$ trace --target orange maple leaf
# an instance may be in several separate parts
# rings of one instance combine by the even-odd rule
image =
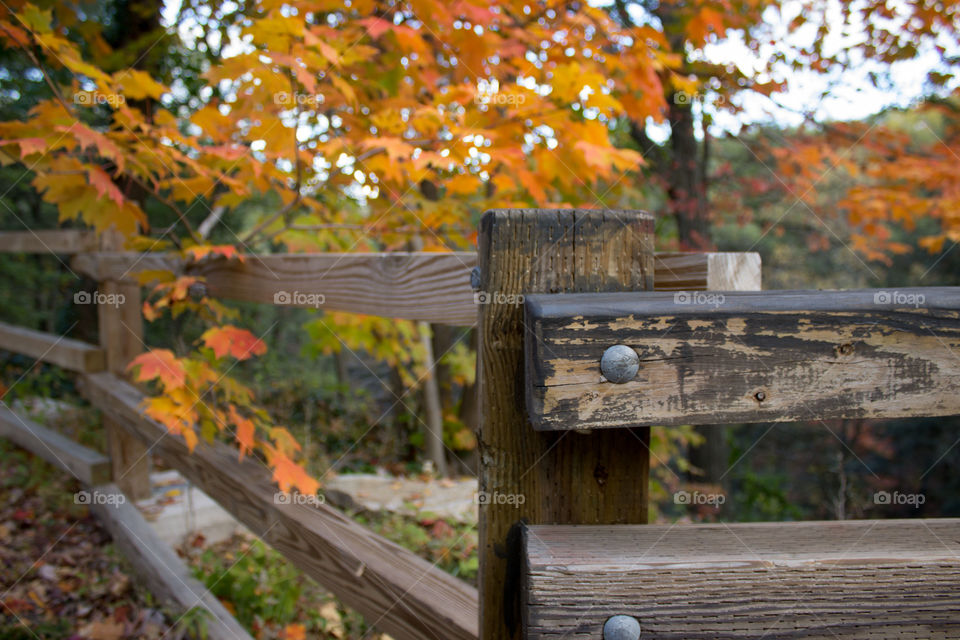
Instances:
[[[286,625],[282,633],[283,640],[305,640],[306,636],[306,630],[304,625],[296,623]]]
[[[242,460],[245,454],[252,451],[254,444],[255,426],[253,421],[240,415],[237,411],[235,406],[231,404],[228,410],[231,423],[235,425],[236,429],[235,435],[236,439],[240,446],[239,458]]]
[[[107,173],[97,166],[91,166],[88,170],[90,183],[101,197],[106,197],[115,202],[118,206],[122,206],[124,198],[120,190],[113,182]]]
[[[154,349],[138,356],[131,361],[127,368],[128,372],[139,367],[135,380],[142,382],[158,378],[166,390],[181,388],[184,384],[186,372],[182,364],[169,349]]]
[[[283,452],[268,445],[264,445],[270,464],[273,468],[273,479],[278,485],[281,491],[288,492],[295,487],[304,495],[315,495],[320,487],[320,483],[307,473],[305,469],[287,456]]]
[[[232,326],[227,325],[222,327],[215,327],[208,330],[200,337],[204,345],[213,349],[215,357],[220,358],[228,354],[239,360],[244,360],[256,355],[261,355],[266,352],[266,345],[262,340],[258,339],[249,331]]]
[[[243,263],[245,256],[233,245],[201,245],[188,248],[185,251],[186,256],[194,261],[198,262],[209,256],[217,256],[229,259],[236,259]]]

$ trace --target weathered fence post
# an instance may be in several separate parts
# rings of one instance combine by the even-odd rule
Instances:
[[[479,435],[480,469],[480,561],[481,639],[498,640],[518,637],[520,629],[519,599],[519,539],[515,525],[522,520],[532,524],[586,524],[645,523],[647,519],[649,456],[649,429],[611,429],[584,435],[533,431],[525,411],[523,357],[524,332],[522,298],[523,294],[653,290],[653,219],[648,213],[627,211],[549,210],[499,210],[487,212],[481,220],[479,242],[479,368],[482,418]]]
[[[141,289],[136,282],[106,280],[98,283],[98,316],[100,343],[106,354],[106,369],[123,377],[127,365],[134,357],[143,351],[143,331]],[[129,498],[136,500],[147,498],[151,496],[149,450],[141,441],[126,431],[123,427],[104,415],[103,424],[107,434],[108,450],[112,463],[114,481]],[[113,234],[106,232],[102,238],[102,248],[106,250],[120,250],[123,243]]]

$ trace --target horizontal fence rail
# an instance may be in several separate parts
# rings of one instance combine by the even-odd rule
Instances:
[[[147,444],[154,455],[158,455],[299,568],[337,596],[345,604],[357,610],[372,625],[401,640],[441,637],[453,640],[475,640],[478,635],[478,591],[407,550],[371,532],[332,507],[322,504],[303,504],[277,498],[276,488],[267,467],[249,458],[240,462],[234,449],[219,443],[197,447],[191,454],[181,438],[169,437],[164,426],[142,415],[142,396],[138,390],[109,372],[85,376],[81,381],[81,392],[95,406]]]
[[[252,640],[252,638],[211,591],[198,581],[173,549],[161,539],[136,507],[116,485],[93,486],[89,491],[91,511],[110,533],[115,544],[153,595],[183,614],[191,610],[198,609],[204,612],[205,636],[208,640]]]
[[[0,436],[4,437],[88,485],[94,485],[108,482],[111,478],[111,467],[109,458],[23,416],[0,404]]]
[[[164,271],[205,277],[208,295],[236,300],[377,315],[461,326],[473,326],[477,322],[478,305],[496,301],[500,292],[475,291],[471,285],[472,273],[478,262],[474,252],[435,253],[431,252],[348,254],[283,254],[245,257],[244,261],[219,259],[188,266],[178,257],[165,254],[101,252],[77,255],[72,262],[72,268],[96,280],[135,280],[140,273]],[[760,255],[755,253],[713,253],[699,254],[659,253],[654,262],[654,283],[657,290],[755,289],[760,287]]]
[[[98,250],[99,242],[95,231],[77,230],[39,230],[37,231],[14,231],[0,232],[0,252],[7,253],[34,253],[38,254],[49,253],[67,255],[81,253]]]
[[[527,527],[524,537],[523,597],[525,604],[525,639],[595,640],[603,637],[604,623],[613,615],[631,616],[640,622],[642,640],[674,639],[849,638],[960,638],[960,540],[959,519],[895,520],[696,525],[586,526],[542,525]]]
[[[83,342],[65,337],[25,328],[0,322],[0,349],[22,354],[53,364],[75,372],[99,372],[105,368],[105,355],[102,349]]]
[[[589,429],[646,425],[678,425],[873,417],[885,418],[960,414],[960,286],[891,290],[742,292],[577,294],[528,296],[526,303],[527,406],[535,428],[546,430]],[[603,359],[610,348],[621,350],[632,366],[627,377],[617,381],[618,372],[604,368]]]

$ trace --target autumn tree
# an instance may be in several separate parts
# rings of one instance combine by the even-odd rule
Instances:
[[[486,208],[518,206],[618,206],[620,175],[640,168],[642,155],[613,145],[610,132],[629,110],[635,118],[661,117],[665,99],[660,77],[672,59],[653,29],[638,27],[628,34],[603,10],[588,6],[417,2],[406,5],[379,3],[276,2],[265,0],[241,5],[185,1],[179,17],[197,37],[182,48],[200,53],[203,86],[196,90],[187,66],[149,65],[156,4],[126,3],[132,28],[125,38],[112,37],[76,5],[13,2],[1,11],[0,36],[5,47],[17,51],[42,78],[49,91],[22,120],[0,123],[0,155],[5,163],[22,163],[32,171],[31,184],[58,210],[62,221],[123,233],[134,250],[176,250],[187,260],[242,259],[244,251],[380,251],[415,246],[429,251],[471,247],[477,214]],[[293,462],[299,445],[256,404],[249,391],[226,373],[233,364],[261,353],[263,342],[239,327],[236,313],[203,295],[197,278],[152,273],[153,289],[144,310],[147,320],[190,312],[208,325],[188,350],[153,349],[130,365],[133,373],[157,391],[147,411],[194,446],[199,436],[231,435],[243,454],[255,452],[267,459],[281,485],[312,492],[317,485]],[[427,374],[418,358],[416,325],[328,313],[318,318],[334,348],[362,346],[373,335],[385,336],[403,347],[392,351],[413,385]],[[268,212],[250,202],[272,203]],[[116,31],[127,22],[106,24]]]

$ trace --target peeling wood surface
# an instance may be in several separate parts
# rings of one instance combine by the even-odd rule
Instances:
[[[101,372],[105,366],[105,355],[103,350],[78,340],[8,324],[0,322],[0,349],[23,354],[36,359],[63,367],[68,370],[78,372]]]
[[[525,415],[523,399],[523,314],[517,295],[533,292],[643,291],[653,288],[653,220],[647,213],[632,211],[524,210],[487,211],[479,224],[481,289],[490,294],[490,302],[481,306],[478,355],[482,414],[478,440],[480,460],[479,490],[490,498],[480,505],[479,526],[480,550],[481,638],[503,640],[519,636],[521,611],[519,599],[520,555],[518,522],[542,523],[553,522],[602,524],[646,523],[648,505],[649,429],[619,430],[587,435],[538,433],[532,430]]]
[[[477,264],[477,254],[472,252],[443,253],[285,254],[246,257],[246,262],[215,260],[187,268],[183,260],[173,254],[149,253],[102,252],[78,255],[73,259],[72,268],[96,280],[135,280],[139,273],[165,270],[207,277],[210,296],[272,304],[275,295],[282,292],[291,294],[292,306],[312,307],[313,303],[307,296],[325,296],[321,308],[419,320],[442,324],[473,326],[477,323],[478,309],[470,283],[470,273]],[[656,255],[654,285],[657,290],[703,290],[709,287],[758,289],[760,285],[760,256],[755,253],[665,253]],[[293,292],[301,294],[299,303],[293,300]]]
[[[83,446],[67,437],[14,412],[4,405],[0,405],[0,435],[60,469],[69,473],[86,485],[93,485],[108,482],[111,477],[110,459],[98,452]]]
[[[536,428],[543,430],[593,429],[647,425],[706,424],[872,417],[940,416],[960,413],[960,288],[927,288],[891,290],[739,292],[708,292],[677,299],[675,294],[607,294],[527,297],[527,390],[529,412]],[[642,366],[631,382],[614,385],[603,378],[598,364],[606,347],[621,343],[636,349]]]
[[[285,503],[275,500],[277,490],[268,467],[250,457],[238,462],[236,450],[219,443],[201,443],[191,455],[181,437],[170,435],[162,425],[142,415],[142,393],[109,372],[83,377],[81,392],[95,406],[134,435],[237,518],[244,525],[349,606],[361,613],[368,623],[400,640],[475,640],[478,636],[478,591],[407,550],[366,529],[337,510],[324,504]]]
[[[524,592],[526,600],[526,639],[601,639],[603,623],[614,614],[632,615],[640,621],[643,640],[693,640],[783,638],[960,638],[960,520],[954,519],[739,524],[618,526],[531,526],[525,530]]]

